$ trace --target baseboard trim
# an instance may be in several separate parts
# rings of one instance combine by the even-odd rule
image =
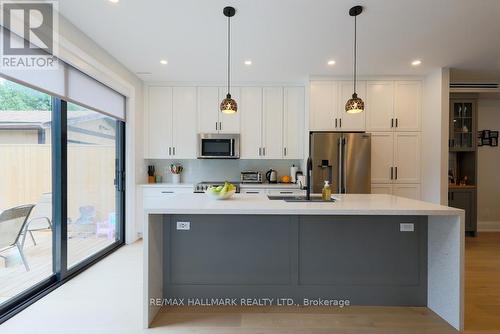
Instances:
[[[481,232],[500,232],[500,221],[478,221],[478,231]]]

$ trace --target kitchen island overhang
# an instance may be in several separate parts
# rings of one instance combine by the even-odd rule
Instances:
[[[227,201],[214,201],[201,194],[180,194],[167,200],[162,207],[145,207],[144,254],[144,326],[148,327],[161,307],[155,300],[167,300],[171,297],[203,298],[208,297],[288,297],[293,300],[307,296],[346,299],[357,305],[425,305],[457,329],[463,329],[463,270],[464,234],[463,211],[433,204],[387,195],[337,195],[336,203],[287,203],[283,201],[270,201],[266,196],[238,195]],[[351,275],[361,269],[365,270],[364,275]],[[352,263],[343,260],[344,255],[353,258]],[[185,230],[186,226],[177,223],[189,223],[189,230]],[[413,226],[413,231],[400,231]]]

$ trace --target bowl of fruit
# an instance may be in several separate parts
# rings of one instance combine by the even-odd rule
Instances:
[[[206,192],[205,193],[211,198],[218,200],[225,200],[231,198],[236,192],[236,186],[230,183],[226,182],[223,186],[211,187],[207,188]]]

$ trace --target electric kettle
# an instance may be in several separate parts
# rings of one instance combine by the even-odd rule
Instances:
[[[276,170],[270,169],[270,170],[266,172],[266,179],[268,182],[269,183],[277,183],[278,179],[278,175]]]

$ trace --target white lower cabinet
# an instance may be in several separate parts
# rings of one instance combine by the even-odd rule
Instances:
[[[371,184],[371,194],[386,194],[398,196],[418,200],[420,200],[421,196],[420,189],[420,184]]]
[[[418,184],[398,184],[393,186],[393,195],[418,200],[422,199],[421,198],[420,185]]]
[[[158,208],[163,206],[166,200],[174,197],[179,194],[193,194],[193,186],[189,185],[188,186],[178,187],[156,187],[158,186],[150,187],[144,186],[142,190],[142,194],[143,206],[144,209],[151,209]]]

